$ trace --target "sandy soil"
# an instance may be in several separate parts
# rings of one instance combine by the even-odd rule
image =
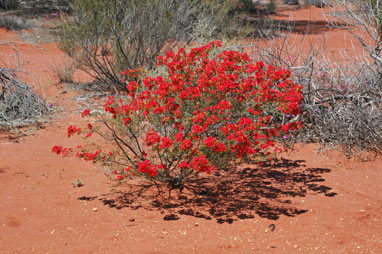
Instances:
[[[0,30],[0,41],[14,41],[23,58],[23,68],[30,74],[23,76],[55,108],[60,110],[52,121],[27,136],[2,132],[0,138],[0,253],[237,253],[382,253],[382,157],[370,157],[364,162],[359,157],[348,159],[338,151],[317,152],[317,144],[297,145],[293,151],[283,155],[284,160],[272,166],[241,165],[226,172],[218,172],[210,177],[202,177],[192,184],[206,188],[206,192],[196,197],[188,192],[181,194],[173,191],[170,199],[156,196],[156,189],[142,189],[133,182],[129,185],[117,186],[106,178],[101,171],[92,165],[73,158],[62,158],[50,152],[53,145],[75,146],[78,140],[65,137],[67,125],[80,123],[82,120],[78,113],[81,107],[78,92],[63,85],[57,85],[57,80],[51,68],[53,64],[66,62],[67,58],[54,43],[33,44],[23,41],[17,34]],[[344,30],[323,30],[318,33],[331,39],[328,50],[331,54],[342,50],[354,50],[347,40]],[[312,7],[279,14],[285,19],[292,15],[297,20],[319,20],[320,9]],[[14,64],[15,52],[8,46],[0,46],[0,59],[10,65]],[[74,188],[72,184],[78,177],[85,186]],[[87,80],[83,74],[76,73],[77,80]]]

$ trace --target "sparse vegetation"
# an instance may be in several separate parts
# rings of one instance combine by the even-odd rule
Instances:
[[[302,85],[304,90],[304,97],[302,109],[303,113],[299,119],[304,122],[304,128],[299,135],[286,141],[293,142],[318,142],[327,147],[340,147],[348,154],[352,154],[354,150],[362,150],[378,152],[382,152],[382,86],[379,65],[374,63],[370,63],[366,58],[362,58],[350,66],[345,64],[335,64],[323,56],[325,44],[319,45],[312,43],[306,54],[302,53],[304,45],[293,44],[287,43],[291,36],[288,32],[283,38],[276,41],[270,41],[264,46],[250,45],[253,49],[252,54],[257,60],[261,59],[270,64],[293,70],[293,80]]]
[[[73,77],[75,69],[74,63],[72,62],[68,62],[70,63],[67,63],[59,65],[55,65],[53,71],[55,72],[58,79],[59,83],[73,83]]]
[[[26,21],[21,19],[17,17],[11,16],[6,16],[0,15],[0,28],[4,28],[8,30],[20,30],[29,29],[32,27],[26,23]]]
[[[8,127],[22,124],[35,122],[48,113],[49,110],[46,104],[36,92],[35,92],[26,84],[17,79],[15,72],[11,69],[4,68],[0,68],[0,126]]]
[[[317,7],[321,7],[321,8],[327,5],[328,5],[328,1],[326,0],[303,0],[304,4],[307,5],[312,5]]]
[[[7,10],[12,9],[14,9],[18,7],[19,5],[19,0],[0,0],[0,8]]]
[[[78,178],[77,177],[75,181],[70,184],[72,184],[74,188],[78,188],[83,186],[83,185],[82,181]]]
[[[275,0],[270,0],[267,5],[267,10],[270,14],[274,14],[276,10],[277,6],[277,4]]]
[[[238,32],[239,28],[236,24],[234,16],[228,15],[232,9],[231,1],[215,0],[211,1],[195,0],[178,1],[172,0],[155,1],[151,0],[119,0],[115,1],[93,0],[80,0],[71,2],[72,14],[67,20],[60,35],[62,49],[70,55],[78,64],[85,71],[101,82],[108,84],[110,88],[122,89],[126,86],[121,81],[120,72],[125,69],[132,69],[142,66],[149,69],[154,65],[157,57],[162,52],[180,44],[188,44],[192,41],[193,33],[206,37],[217,37]],[[194,31],[195,26],[208,27],[208,31]]]

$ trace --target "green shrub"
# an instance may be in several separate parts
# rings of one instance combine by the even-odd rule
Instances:
[[[108,84],[109,88],[119,89],[124,88],[120,73],[125,68],[133,69],[142,66],[149,69],[154,65],[156,59],[162,50],[171,48],[180,44],[187,44],[192,41],[193,33],[199,32],[194,30],[196,25],[205,22],[204,26],[198,27],[207,27],[208,31],[201,32],[211,37],[223,36],[237,29],[232,24],[234,20],[228,15],[232,9],[234,2],[219,0],[164,0],[160,1],[150,0],[118,0],[114,1],[96,0],[80,0],[71,2],[72,15],[68,18],[60,34],[61,48],[73,58],[82,69],[90,74],[99,81]]]
[[[267,11],[272,14],[274,14],[276,10],[277,6],[277,4],[275,0],[270,0],[268,4],[267,5]]]
[[[20,19],[16,17],[10,16],[0,16],[0,28],[4,28],[8,30],[19,30],[28,29],[32,27]]]
[[[258,3],[251,0],[239,0],[238,3],[239,8],[242,8],[247,11],[251,12],[255,10],[257,5],[258,5]]]
[[[59,83],[73,83],[73,76],[75,71],[75,67],[73,63],[71,61],[70,63],[59,65],[57,65],[53,67],[53,71],[55,72],[58,79]]]
[[[17,0],[0,0],[0,8],[7,10],[12,9],[14,9],[18,7],[19,5],[19,1]]]

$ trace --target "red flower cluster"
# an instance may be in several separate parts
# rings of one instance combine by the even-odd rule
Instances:
[[[82,128],[77,128],[74,126],[70,125],[67,130],[67,134],[69,138],[70,137],[74,134],[76,133],[80,133],[81,129]]]
[[[86,109],[81,113],[81,117],[83,117],[83,118],[88,115],[89,115],[90,111],[90,109]]]
[[[65,157],[69,156],[72,151],[72,148],[64,148],[61,146],[55,146],[52,148],[52,152],[56,153],[57,154],[62,154],[63,157]]]
[[[156,166],[151,164],[149,160],[145,160],[144,162],[139,162],[138,165],[138,172],[140,172],[149,175],[151,177],[155,177],[153,176],[157,175]]]

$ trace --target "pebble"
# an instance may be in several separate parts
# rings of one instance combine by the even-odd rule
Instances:
[[[96,208],[91,209],[95,212],[97,212],[99,210]]]

